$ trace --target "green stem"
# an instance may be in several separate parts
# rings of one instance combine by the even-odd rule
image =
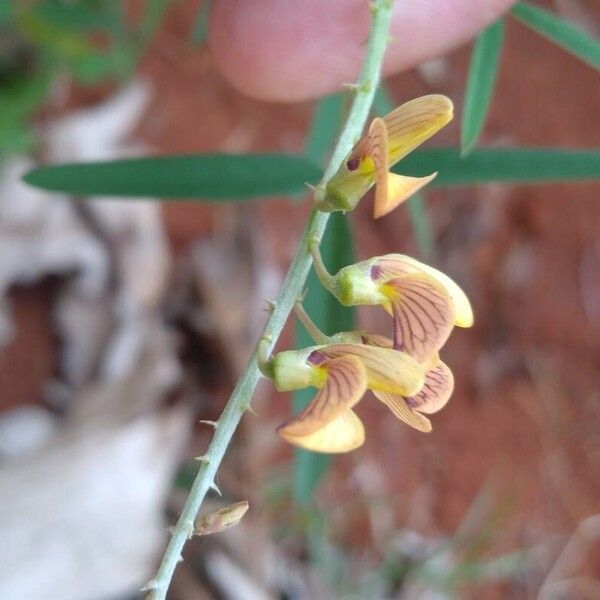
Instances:
[[[150,600],[164,600],[176,565],[181,559],[182,549],[194,530],[194,522],[206,494],[213,485],[216,474],[231,439],[243,414],[250,406],[250,401],[261,376],[258,366],[258,345],[250,359],[246,369],[240,378],[215,427],[215,432],[181,514],[174,528],[155,578],[146,587]],[[388,40],[392,0],[377,0],[372,3],[372,19],[364,63],[358,80],[354,99],[346,121],[320,185],[321,188],[336,172],[362,132],[379,82],[382,62]],[[312,262],[309,246],[311,240],[321,240],[330,214],[312,210],[297,252],[291,264],[271,314],[268,319],[261,339],[271,336],[270,352],[277,341],[294,306],[304,287]]]

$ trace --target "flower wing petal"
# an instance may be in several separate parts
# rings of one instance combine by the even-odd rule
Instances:
[[[444,286],[431,277],[422,273],[417,273],[390,280],[384,284],[385,292],[391,300],[394,323],[394,343],[396,348],[405,352],[420,362],[425,361],[441,348],[450,335],[454,322],[454,305]],[[402,394],[408,396],[413,394]]]
[[[437,172],[427,176],[421,177],[411,177],[386,172],[381,174],[377,174],[375,194],[374,213],[374,218],[379,218],[389,213],[436,177]]]
[[[306,436],[293,436],[278,428],[278,433],[289,443],[315,452],[330,453],[342,453],[351,451],[359,447],[364,443],[365,435],[363,423],[351,409],[346,409],[321,428]]]
[[[374,392],[375,396],[381,401],[388,406],[388,407],[396,417],[416,429],[423,432],[430,432],[432,428],[430,421],[425,417],[411,408],[406,402],[404,398],[400,395],[381,392]]]
[[[307,407],[297,415],[277,429],[280,434],[296,437],[309,435],[320,429],[335,418],[342,412],[352,407],[359,401],[366,390],[367,384],[367,375],[365,367],[359,358],[351,356],[343,356],[323,362],[321,367],[325,369],[327,374],[324,384]]]
[[[442,95],[428,95],[406,102],[387,115],[383,119],[387,129],[388,139],[388,148],[389,164],[393,165],[446,125],[453,118],[453,105],[450,99]]]
[[[324,347],[320,351],[331,359],[343,356],[354,356],[361,360],[367,370],[367,386],[371,389],[390,392],[410,396],[417,394],[424,384],[425,370],[412,356],[394,349],[360,344],[346,343],[348,344],[335,344]]]
[[[454,378],[452,373],[448,366],[440,360],[434,367],[427,372],[424,385],[420,392],[414,396],[405,398],[407,404],[410,408],[426,414],[432,414],[442,409],[448,401],[454,389]]]

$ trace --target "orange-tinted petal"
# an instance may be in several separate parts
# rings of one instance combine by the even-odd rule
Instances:
[[[402,105],[387,115],[383,119],[387,129],[389,164],[393,165],[437,132],[453,118],[453,105],[450,99],[442,95],[427,95],[410,101]]]
[[[374,209],[373,218],[379,218],[389,213],[436,177],[437,173],[422,177],[410,177],[387,172],[381,172],[377,171]]]
[[[323,387],[304,410],[277,429],[281,435],[288,435],[294,437],[305,436],[318,430],[337,417],[340,413],[356,404],[361,398],[367,388],[367,376],[365,367],[360,359],[352,356],[344,356],[323,362],[319,367],[326,370],[326,379]]]
[[[383,282],[388,279],[416,272],[422,272],[432,277],[445,287],[448,294],[451,298],[455,309],[455,325],[462,327],[471,327],[474,320],[472,308],[466,295],[456,282],[442,272],[409,256],[398,254],[389,254],[377,258],[373,265],[377,275],[377,279]]]
[[[405,400],[401,395],[378,392],[374,392],[375,396],[387,406],[397,418],[418,430],[424,432],[429,432],[432,428],[430,421],[425,417],[408,406]]]
[[[387,281],[382,288],[391,301],[394,324],[394,344],[396,348],[405,352],[420,362],[426,361],[446,342],[452,330],[454,321],[454,306],[445,288],[433,278],[422,273],[416,273]],[[413,394],[402,394],[408,396]]]
[[[371,389],[390,392],[410,396],[417,394],[424,384],[425,370],[415,359],[404,352],[392,349],[360,344],[335,344],[321,348],[319,351],[329,358],[337,358],[343,356],[353,356],[359,358],[366,368],[367,376],[367,386]]]
[[[447,365],[440,360],[434,367],[427,372],[424,385],[421,391],[416,395],[405,399],[408,406],[413,409],[423,413],[430,414],[434,413],[443,408],[448,401],[454,389],[454,378],[451,371]]]
[[[342,453],[351,451],[359,447],[364,443],[365,435],[363,423],[351,409],[347,409],[323,427],[306,436],[292,436],[279,428],[278,432],[284,440],[292,444],[315,452],[330,453]]]

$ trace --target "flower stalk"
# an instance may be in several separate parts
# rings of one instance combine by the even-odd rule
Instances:
[[[209,489],[214,488],[214,479],[232,437],[243,415],[250,407],[250,402],[261,376],[258,364],[260,343],[262,352],[270,352],[278,339],[293,308],[304,287],[312,262],[310,244],[321,240],[330,214],[313,209],[296,253],[267,322],[262,336],[221,415],[216,425],[213,438],[205,455],[179,519],[172,530],[171,537],[156,575],[146,586],[148,600],[164,600],[177,564],[182,560],[181,553],[186,542],[194,534],[194,525],[198,512]],[[333,177],[360,136],[365,125],[380,77],[382,63],[389,37],[389,27],[393,0],[374,0],[371,4],[372,17],[364,61],[359,78],[354,89],[354,97],[349,113],[321,182],[315,191],[315,198],[322,194],[329,180]]]

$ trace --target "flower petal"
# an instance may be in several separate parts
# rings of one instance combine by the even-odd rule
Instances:
[[[441,348],[450,335],[454,321],[454,308],[451,300],[444,287],[433,278],[422,273],[416,273],[387,281],[382,287],[391,302],[394,322],[394,344],[397,349],[405,352],[420,362],[425,361]],[[407,397],[413,394],[402,394]]]
[[[396,417],[416,429],[423,432],[430,432],[432,429],[431,422],[425,417],[408,406],[404,398],[400,395],[381,392],[374,392],[374,395],[388,407]]]
[[[450,99],[442,95],[426,95],[403,104],[387,115],[383,119],[387,129],[389,164],[393,165],[437,132],[453,118],[453,105]]]
[[[387,172],[381,172],[377,171],[374,208],[373,217],[377,219],[389,213],[436,177],[437,172],[428,176],[420,177],[410,177]]]
[[[344,356],[353,356],[359,358],[367,369],[367,388],[410,396],[417,394],[424,384],[425,368],[412,357],[405,353],[394,349],[360,344],[332,344],[319,350],[328,357],[333,358]]]
[[[367,377],[366,370],[360,359],[352,356],[345,356],[326,361],[319,366],[326,371],[326,378],[323,387],[303,411],[278,428],[280,434],[296,437],[310,434],[320,429],[338,416],[341,412],[352,407],[359,401],[366,390],[367,384]]]
[[[391,254],[378,257],[373,268],[378,280],[382,281],[403,275],[418,272],[423,272],[437,280],[446,290],[453,302],[455,313],[455,325],[462,327],[469,327],[473,325],[474,319],[472,308],[466,295],[457,283],[444,273],[409,256],[398,254]]]
[[[279,428],[278,432],[284,440],[292,444],[315,452],[332,453],[340,453],[352,451],[364,444],[365,434],[363,423],[351,409],[347,409],[323,427],[306,436],[292,436]]]
[[[424,385],[422,389],[417,395],[405,398],[406,403],[409,407],[422,413],[431,414],[436,412],[443,408],[450,398],[454,388],[454,378],[452,373],[448,366],[440,360],[434,367],[427,372]]]

